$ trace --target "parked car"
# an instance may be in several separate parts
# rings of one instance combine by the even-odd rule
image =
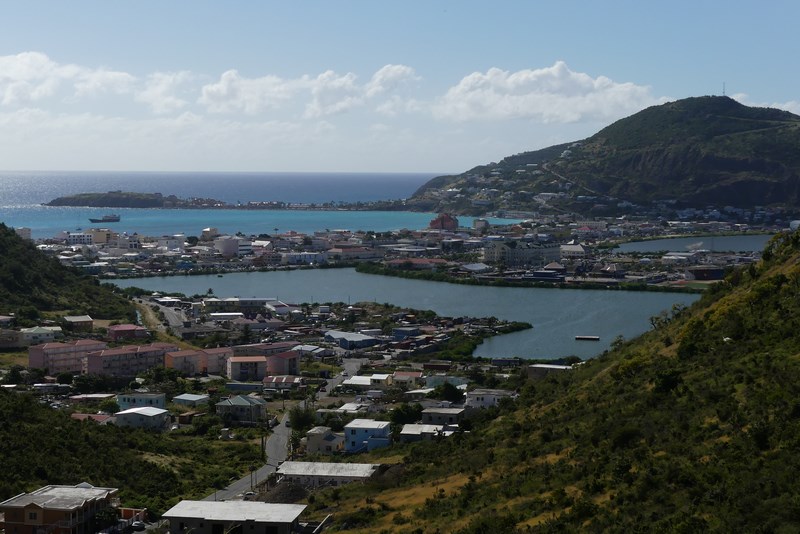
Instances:
[[[131,523],[131,528],[135,531],[142,531],[146,530],[146,525],[144,522],[140,521],[135,521]]]

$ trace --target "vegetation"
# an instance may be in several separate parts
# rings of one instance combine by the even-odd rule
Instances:
[[[22,239],[9,228],[0,223],[0,279],[0,314],[15,313],[21,325],[34,325],[43,312],[59,312],[63,315],[89,315],[97,319],[135,320],[135,312],[132,303],[114,290],[113,284],[100,285],[97,280],[74,269],[64,267],[57,260],[41,254],[32,243]]]
[[[615,123],[583,141],[510,156],[498,162],[474,168],[460,175],[435,178],[418,190],[409,202],[425,200],[427,190],[470,186],[468,175],[498,178],[491,186],[515,194],[521,190],[540,192],[560,191],[551,184],[568,185],[572,195],[588,197],[586,206],[575,204],[571,208],[590,209],[598,196],[606,196],[643,204],[665,199],[674,199],[680,205],[703,207],[708,204],[749,208],[775,204],[800,208],[800,156],[796,148],[800,143],[800,116],[774,109],[747,107],[728,97],[707,96],[680,100],[651,107]],[[453,204],[453,211],[461,213],[470,209]]]
[[[0,440],[4,444],[2,458],[5,474],[0,483],[0,498],[5,499],[25,491],[30,491],[47,484],[74,484],[85,480],[94,485],[120,488],[121,500],[125,506],[146,507],[156,514],[162,513],[183,498],[202,498],[227,485],[232,477],[242,477],[252,463],[260,461],[260,449],[256,442],[222,442],[217,439],[221,425],[203,427],[205,434],[197,435],[182,431],[159,434],[137,429],[102,426],[90,421],[82,422],[70,419],[67,414],[38,403],[29,395],[0,391]]]
[[[643,532],[795,532],[800,528],[797,473],[800,461],[795,453],[800,435],[800,402],[796,399],[800,377],[800,233],[778,235],[764,252],[762,264],[733,272],[689,309],[679,307],[652,320],[653,330],[635,340],[615,342],[615,349],[568,372],[521,384],[519,399],[482,413],[469,432],[438,441],[373,452],[372,462],[402,454],[402,474],[385,483],[343,488],[336,496],[324,494],[314,503],[321,513],[336,512],[335,526],[339,532],[496,532]]]

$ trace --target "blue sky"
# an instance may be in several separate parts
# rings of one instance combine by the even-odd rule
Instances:
[[[282,1],[69,2],[25,0],[0,3],[0,170],[94,170],[460,172],[511,154],[584,138],[610,123],[652,105],[691,96],[725,93],[748,105],[778,107],[800,114],[797,22],[800,18],[800,2],[643,1]]]

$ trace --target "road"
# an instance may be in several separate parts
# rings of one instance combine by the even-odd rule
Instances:
[[[288,443],[291,431],[285,424],[289,417],[288,410],[278,424],[274,427],[266,443],[266,450],[267,462],[252,473],[232,482],[228,487],[215,492],[203,499],[207,501],[220,500],[218,501],[241,499],[245,492],[252,491],[259,481],[263,480],[276,471],[279,464],[286,460]],[[369,360],[352,358],[343,360],[344,370],[351,376],[357,373],[363,364]],[[328,380],[327,391],[318,393],[318,398],[326,397],[332,389],[346,378],[340,374]]]
[[[290,433],[290,429],[285,426],[285,421],[289,418],[286,412],[279,424],[275,426],[266,443],[267,462],[253,472],[238,480],[233,481],[228,487],[215,492],[203,499],[207,501],[219,500],[219,501],[240,499],[246,491],[252,491],[257,484],[265,479],[271,474],[276,472],[278,464],[286,460],[287,452],[287,447]]]

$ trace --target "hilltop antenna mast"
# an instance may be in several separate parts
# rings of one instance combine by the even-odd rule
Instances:
[[[726,94],[725,86],[725,82],[723,82],[723,85],[722,96],[725,96]]]

